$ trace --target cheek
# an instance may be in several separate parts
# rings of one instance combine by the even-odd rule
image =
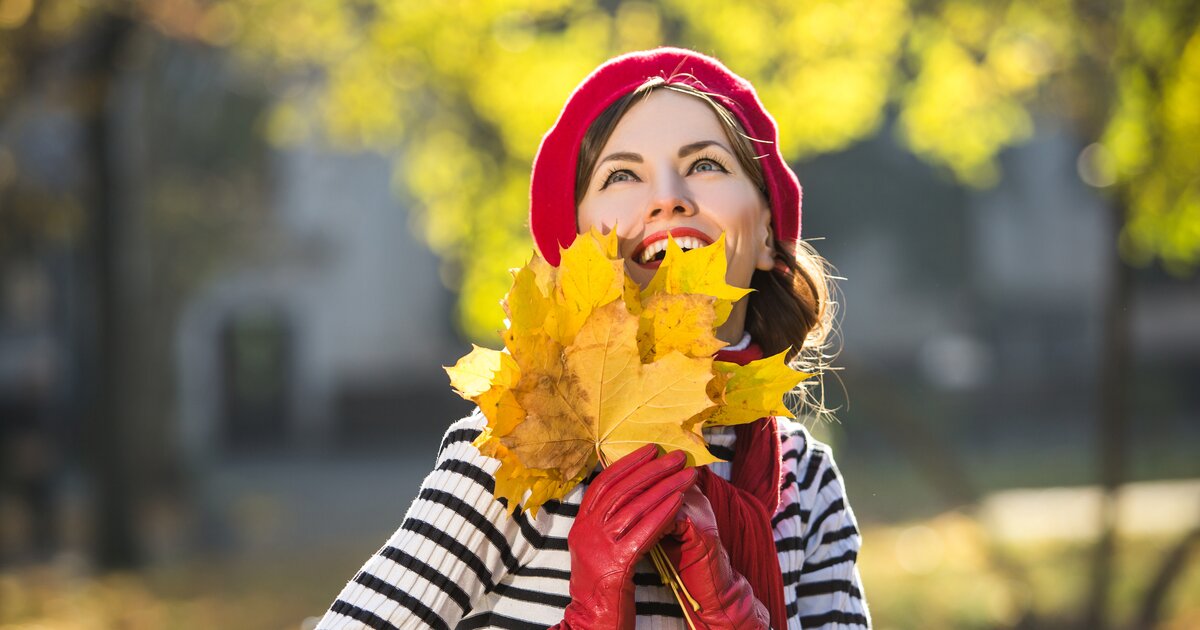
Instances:
[[[740,288],[749,288],[752,277],[755,270],[754,260],[745,254],[737,255],[731,253],[729,257],[726,278],[726,282],[730,285]]]
[[[632,202],[621,195],[607,195],[602,199],[585,199],[577,210],[577,223],[579,232],[585,232],[593,227],[598,229],[602,232],[608,232],[615,224],[619,229],[620,234],[628,233],[633,227],[633,218],[636,213],[630,210],[633,206]]]
[[[762,204],[754,197],[748,198],[743,195],[730,195],[714,207],[719,208],[714,215],[722,230],[726,232],[731,247],[735,246],[748,251],[759,241],[761,229],[761,219],[764,209]]]
[[[576,221],[579,234],[583,233],[596,226],[595,213],[591,205],[586,200],[578,206],[576,212]]]
[[[760,197],[754,192],[741,189],[732,189],[712,200],[716,203],[711,207],[719,209],[715,217],[726,235],[728,265],[726,279],[729,284],[742,288],[748,288],[752,277],[757,267],[758,254],[765,235],[760,234],[761,216],[765,209]]]
[[[726,251],[727,265],[726,280],[729,284],[741,288],[749,288],[750,280],[756,268],[756,250],[754,246],[753,234],[746,231],[747,225],[727,225],[725,226],[726,238]]]
[[[621,225],[623,232],[625,222],[618,220],[618,218],[610,215],[601,213],[580,211],[577,215],[577,224],[578,232],[582,234],[594,228],[601,233],[605,234],[611,231],[615,225]]]

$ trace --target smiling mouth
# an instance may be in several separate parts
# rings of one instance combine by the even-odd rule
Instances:
[[[713,242],[707,235],[700,231],[692,228],[676,228],[654,233],[642,241],[631,257],[632,260],[645,267],[652,268],[657,267],[665,258],[669,235],[684,252],[709,245]]]

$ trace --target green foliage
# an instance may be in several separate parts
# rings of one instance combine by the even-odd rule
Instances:
[[[908,58],[915,73],[901,91],[900,133],[915,153],[931,161],[949,167],[961,181],[978,186],[992,186],[999,177],[995,159],[1000,150],[1030,138],[1034,125],[1027,103],[1054,71],[1070,63],[1075,49],[1076,22],[1065,0],[1049,2],[1017,0],[1008,4],[950,0],[940,5],[940,12],[925,14],[916,20],[908,38]]]
[[[905,34],[910,26],[909,6],[902,0],[851,0],[832,2],[729,3],[718,0],[692,1],[671,0],[672,16],[681,23],[682,45],[713,53],[753,83],[780,126],[780,142],[790,159],[839,150],[876,131],[882,119]]]
[[[1200,261],[1200,78],[1200,9],[1180,2],[1147,5],[1128,1],[1121,22],[1121,45],[1117,52],[1116,95],[1114,106],[1101,140],[1113,155],[1115,183],[1130,210],[1120,244],[1126,257],[1143,264],[1158,256],[1174,274],[1190,273]]]

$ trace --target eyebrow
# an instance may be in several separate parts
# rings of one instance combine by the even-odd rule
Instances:
[[[680,148],[677,155],[681,158],[689,155],[710,146],[716,146],[721,148],[728,152],[732,153],[729,149],[719,142],[714,140],[704,140],[685,145]],[[607,155],[598,162],[601,163],[612,161],[625,161],[637,163],[645,162],[640,154],[632,152],[617,152]]]
[[[728,152],[732,153],[729,149],[719,142],[712,140],[704,140],[685,145],[678,150],[678,157],[682,158],[699,151],[709,146],[716,146],[721,148]]]
[[[643,159],[641,155],[633,152],[618,152],[610,154],[602,159],[599,163],[603,163],[609,161],[626,161],[638,163],[642,163]]]

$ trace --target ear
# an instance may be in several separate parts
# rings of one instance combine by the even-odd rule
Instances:
[[[756,238],[758,251],[756,261],[756,270],[770,271],[775,268],[775,254],[773,230],[771,222],[772,216],[769,208],[764,207],[760,217],[758,233]]]

